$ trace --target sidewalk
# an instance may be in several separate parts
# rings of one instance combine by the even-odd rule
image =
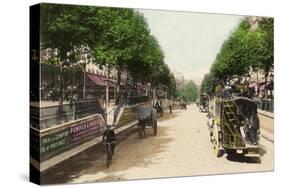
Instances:
[[[40,170],[41,172],[46,170],[51,167],[73,156],[78,154],[83,151],[93,146],[102,142],[102,136],[99,136],[99,137],[84,143],[78,146],[60,154],[45,161],[40,163]],[[119,128],[115,129],[115,133],[118,134],[134,126],[139,122],[135,121]]]
[[[270,132],[266,130],[261,128],[260,130],[261,132],[261,136],[267,140],[274,143],[274,132]]]

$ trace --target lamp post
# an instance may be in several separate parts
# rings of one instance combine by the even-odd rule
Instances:
[[[83,98],[85,101],[86,97],[86,85],[85,87],[86,81],[86,64],[87,63],[83,64]]]
[[[106,101],[105,108],[105,119],[107,125],[108,123],[108,116],[109,100],[109,66],[107,63],[106,68],[106,99],[105,103]]]
[[[85,101],[86,97],[86,67],[87,61],[89,57],[88,54],[89,56],[90,49],[86,47],[84,47],[82,51],[83,51],[83,57],[82,55],[83,59],[83,66],[82,64],[83,68],[83,98]]]
[[[151,85],[151,83],[149,81],[146,85],[146,89],[145,87],[146,91],[146,95],[150,97],[150,93],[149,93]]]

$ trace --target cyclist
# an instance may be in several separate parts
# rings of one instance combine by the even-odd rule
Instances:
[[[114,151],[116,143],[117,138],[116,137],[115,133],[113,129],[111,129],[111,126],[107,125],[103,135],[103,142],[109,143],[111,147],[110,147],[112,151],[112,156],[114,153]],[[107,143],[106,146],[108,146]]]

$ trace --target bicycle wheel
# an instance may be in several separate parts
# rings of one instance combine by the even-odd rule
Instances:
[[[108,169],[110,165],[112,160],[112,154],[111,149],[108,149],[107,154],[107,167]]]
[[[143,133],[142,126],[140,125],[138,125],[138,130],[139,138],[142,138],[143,137]]]

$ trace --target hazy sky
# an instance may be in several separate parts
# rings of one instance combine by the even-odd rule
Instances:
[[[146,10],[138,10],[143,13],[147,20],[152,34],[157,38],[165,54],[165,63],[167,63],[172,70],[176,70],[182,73],[187,80],[192,79],[198,83],[201,81],[205,73],[209,72],[209,69],[215,58],[222,44],[230,33],[238,24],[242,17],[240,16],[225,15],[179,12],[166,11]]]

